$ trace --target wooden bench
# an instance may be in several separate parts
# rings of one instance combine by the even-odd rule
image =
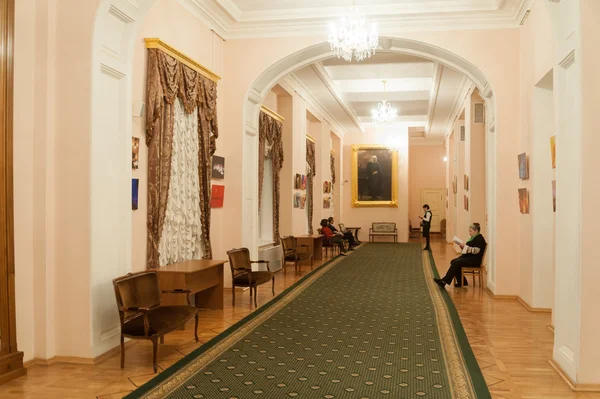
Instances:
[[[378,236],[389,237],[393,237],[395,242],[397,242],[398,236],[398,232],[396,227],[396,223],[392,222],[373,222],[372,226],[369,230],[369,241],[374,243],[374,238]]]

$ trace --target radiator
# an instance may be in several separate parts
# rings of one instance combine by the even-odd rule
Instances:
[[[282,267],[282,248],[279,244],[275,246],[271,245],[269,246],[259,247],[259,260],[270,261],[269,267],[272,272],[280,271]],[[262,271],[266,271],[267,269],[266,265],[262,264],[258,264],[257,270]]]

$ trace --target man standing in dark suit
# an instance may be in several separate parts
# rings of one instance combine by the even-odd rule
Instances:
[[[443,279],[434,278],[434,280],[440,287],[444,288],[446,284],[451,284],[452,280],[461,276],[461,271],[462,267],[480,267],[482,263],[487,244],[484,238],[480,233],[481,228],[479,223],[474,223],[469,227],[470,239],[465,243],[458,243],[462,250],[462,255],[452,261],[449,269]],[[467,284],[466,277],[462,283],[455,283],[455,287],[461,287]]]

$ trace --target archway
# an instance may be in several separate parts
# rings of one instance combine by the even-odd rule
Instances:
[[[111,281],[114,277],[131,271],[132,238],[131,233],[132,218],[129,200],[131,187],[131,173],[129,144],[132,130],[131,112],[132,108],[132,71],[134,43],[140,24],[156,0],[102,0],[98,6],[93,37],[91,93],[90,178],[91,193],[90,212],[91,229],[90,246],[90,275],[92,334],[92,346],[95,357],[118,345],[119,322],[114,310]],[[331,57],[332,53],[327,43],[320,43],[305,48],[283,58],[262,72],[248,89],[243,106],[242,126],[243,146],[243,169],[247,175],[242,181],[242,243],[256,254],[258,246],[258,190],[256,186],[258,167],[258,118],[261,104],[267,93],[276,82],[288,74],[311,63]],[[494,136],[496,107],[493,92],[487,78],[474,64],[447,50],[423,42],[399,38],[381,38],[382,51],[410,54],[433,60],[461,72],[473,81],[485,98],[487,115],[487,206],[490,247],[488,254],[488,282],[493,285],[496,277],[495,252],[496,191],[495,186],[496,161]],[[107,199],[106,192],[112,195]]]
[[[246,173],[254,173],[243,180],[242,194],[243,198],[242,245],[254,251],[253,256],[257,256],[258,240],[258,189],[252,182],[258,181],[257,171],[258,159],[258,126],[260,107],[271,88],[285,76],[308,65],[334,56],[328,43],[323,42],[298,51],[284,58],[267,68],[253,83],[248,90],[244,104],[244,114],[243,123],[244,135],[243,139],[244,169]],[[485,101],[486,115],[486,206],[489,248],[487,252],[488,276],[488,285],[494,287],[496,278],[495,255],[496,227],[496,157],[495,124],[496,107],[494,93],[487,78],[478,67],[469,61],[445,49],[423,42],[401,38],[383,37],[380,40],[382,51],[387,52],[414,55],[437,62],[462,73],[470,79],[479,90]]]

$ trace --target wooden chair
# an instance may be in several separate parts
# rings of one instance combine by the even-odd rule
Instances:
[[[299,270],[299,264],[304,261],[310,260],[311,271],[313,268],[313,255],[310,253],[308,245],[297,245],[297,239],[293,236],[288,236],[281,239],[282,246],[284,257],[283,264],[284,274],[286,270],[285,265],[289,262],[294,262],[295,271],[298,272]],[[305,251],[299,251],[300,248],[305,248]]]
[[[153,364],[154,372],[157,373],[157,349],[159,337],[164,343],[164,335],[169,332],[184,327],[187,322],[195,317],[195,341],[199,341],[197,333],[199,309],[191,305],[189,297],[191,290],[159,290],[158,275],[156,271],[150,270],[136,273],[130,273],[125,276],[114,279],[113,282],[120,319],[121,329],[121,368],[124,368],[125,354],[124,338],[139,339],[146,339],[152,341],[153,347]],[[186,294],[189,305],[179,306],[161,306],[161,293]]]
[[[257,286],[272,281],[272,293],[274,297],[274,286],[275,278],[274,273],[270,271],[269,262],[264,260],[256,261],[250,261],[249,249],[245,248],[231,250],[227,252],[232,276],[232,303],[235,307],[235,287],[250,287],[250,296],[252,299],[252,290],[254,290],[254,303],[257,308]],[[251,264],[266,264],[268,271],[252,271]]]
[[[447,228],[447,223],[446,219],[442,219],[440,223],[440,231],[442,238],[446,238]]]
[[[332,240],[324,236],[323,237],[323,243],[322,245],[325,250],[325,255],[327,258],[328,254],[328,250],[331,249],[332,255],[332,256],[335,255],[336,249],[339,250],[339,248],[330,241]],[[322,233],[322,229],[318,229],[317,231],[319,235],[323,235]]]
[[[416,228],[413,228],[412,226],[412,222],[409,218],[409,237],[412,238],[420,238],[420,235],[421,231],[420,227]]]
[[[487,248],[485,249],[482,259],[482,264],[478,267],[461,267],[461,284],[463,283],[466,275],[472,275],[473,280],[473,284],[475,287],[475,276],[479,277],[479,282],[480,288],[483,288],[483,272],[485,271],[483,263],[483,258],[484,260]]]

